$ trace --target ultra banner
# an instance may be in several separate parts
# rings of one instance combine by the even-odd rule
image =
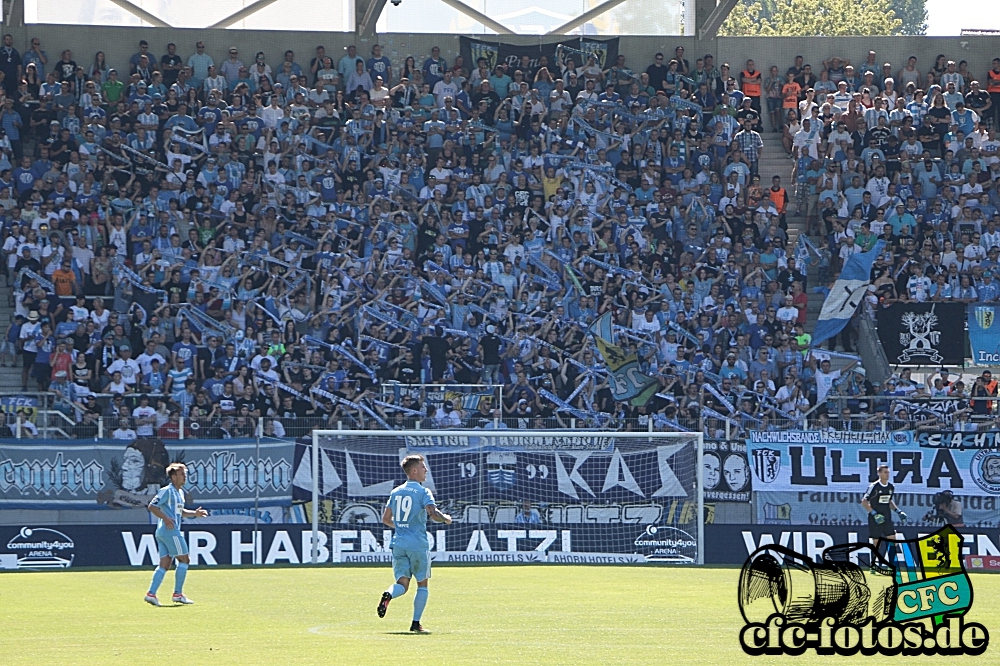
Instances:
[[[967,316],[967,322],[973,362],[977,365],[1000,365],[1000,311],[1000,306],[973,303],[968,305]]]
[[[887,308],[877,310],[878,333],[890,365],[914,366],[929,365],[963,365],[965,353],[965,306],[960,303],[896,303]]]
[[[542,56],[547,57],[548,67],[554,75],[558,71],[556,66],[560,53],[564,59],[572,58],[577,68],[585,65],[585,56],[593,55],[599,67],[606,69],[616,62],[618,53],[618,38],[596,40],[592,39],[568,38],[559,42],[539,43],[524,45],[518,45],[460,37],[460,51],[466,66],[471,72],[476,70],[478,58],[484,58],[491,74],[498,64],[505,64],[508,69],[508,75],[512,76],[523,56],[527,56],[532,71],[538,70]],[[503,97],[506,91],[497,93]]]
[[[114,508],[140,508],[146,506],[159,488],[167,483],[165,469],[172,461],[184,462],[188,468],[187,490],[193,503],[207,507],[247,507],[262,499],[272,505],[291,503],[294,442],[280,440],[180,440],[141,439],[130,442],[98,443],[91,441],[57,440],[25,440],[0,442],[0,508],[91,509],[103,506]]]
[[[785,431],[781,432],[752,432],[748,444],[758,522],[766,524],[813,525],[867,525],[860,501],[867,487],[876,477],[879,464],[889,465],[899,504],[908,514],[910,521],[930,527],[941,524],[940,513],[935,510],[934,495],[950,490],[962,507],[967,524],[1000,525],[1000,450],[990,448],[996,441],[989,434],[897,431],[887,433],[862,432]]]
[[[838,492],[862,492],[877,476],[877,466],[889,464],[896,492],[930,494],[949,489],[959,495],[1000,497],[1000,451],[993,449],[922,448],[912,431],[860,432],[785,431],[781,432],[752,432],[748,444],[756,491],[806,491],[816,489]]]

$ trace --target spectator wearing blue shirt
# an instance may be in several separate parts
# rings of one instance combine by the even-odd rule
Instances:
[[[303,71],[301,67],[298,63],[294,61],[294,51],[290,50],[286,50],[284,53],[284,61],[282,64],[282,68],[285,62],[290,63],[291,68],[291,72],[298,77],[302,77]]]
[[[19,196],[33,188],[34,184],[38,177],[32,169],[30,157],[24,156],[21,160],[21,166],[13,170],[12,176],[14,181],[14,185],[18,195]]]
[[[48,61],[48,57],[46,51],[42,50],[40,46],[40,39],[36,37],[30,40],[30,48],[22,56],[22,65],[26,71],[28,64],[34,64],[37,70],[40,74],[45,72]]]
[[[206,380],[203,384],[202,388],[206,391],[213,402],[218,402],[223,394],[226,382],[231,380],[225,375],[226,369],[220,365],[213,366],[214,376]]]
[[[128,103],[138,102],[140,108],[143,108],[144,104],[148,102],[152,103],[152,96],[148,94],[147,85],[144,81],[141,81],[136,84],[134,92],[128,97]]]
[[[11,144],[11,149],[14,155],[15,159],[20,160],[23,155],[23,147],[21,137],[22,120],[20,114],[14,110],[14,100],[9,97],[5,100],[3,110],[0,114],[0,126],[4,131]]]
[[[218,108],[216,98],[210,95],[207,105],[199,109],[196,123],[204,127],[206,135],[211,135],[215,133],[217,125],[222,119],[222,109]]]
[[[423,64],[424,82],[430,86],[432,91],[435,84],[443,79],[447,64],[445,60],[440,55],[440,47],[434,46],[431,51],[431,56]]]
[[[533,508],[532,508],[530,500],[524,500],[522,503],[522,510],[516,515],[515,522],[521,524],[541,524],[541,518],[538,510]]]
[[[196,53],[188,57],[187,65],[191,70],[190,84],[199,89],[203,80],[208,76],[209,68],[215,64],[211,56],[205,53],[205,43],[199,40],[196,44]]]
[[[179,104],[177,114],[170,117],[164,125],[164,128],[167,129],[179,126],[185,130],[193,132],[199,128],[194,118],[187,114],[188,108],[184,102]]]
[[[997,301],[998,295],[1000,295],[1000,289],[993,279],[993,275],[992,271],[984,271],[982,284],[977,287],[978,301],[984,303],[993,303]]]
[[[599,102],[606,102],[617,103],[621,101],[621,97],[615,90],[615,85],[613,82],[609,82],[606,86],[606,91],[599,96]]]
[[[976,125],[979,121],[979,116],[973,111],[967,109],[964,100],[956,100],[954,109],[951,114],[953,124],[958,126],[958,129],[966,136],[970,136],[975,130]]]
[[[141,61],[142,57],[145,56],[148,63],[158,63],[159,59],[153,54],[149,52],[147,40],[141,40],[139,43],[139,51],[135,53],[131,56],[129,61],[130,69],[130,74],[136,73]]]
[[[343,56],[338,62],[337,67],[338,72],[342,81],[346,81],[347,77],[356,70],[356,62],[360,61],[364,64],[364,59],[357,55],[356,46],[352,45],[347,47],[347,55]]]
[[[371,50],[372,57],[367,60],[366,64],[366,68],[373,80],[377,76],[381,76],[386,87],[392,87],[392,69],[391,62],[387,57],[383,56],[380,45],[374,44]]]
[[[192,341],[191,332],[189,329],[184,329],[182,336],[182,340],[174,343],[171,352],[172,359],[171,359],[173,367],[185,367],[194,371],[195,367],[195,360],[197,359],[198,349]]]
[[[40,156],[31,166],[31,170],[35,173],[36,177],[40,178],[52,168],[53,163],[49,158],[49,149],[47,145],[42,145],[39,150]]]

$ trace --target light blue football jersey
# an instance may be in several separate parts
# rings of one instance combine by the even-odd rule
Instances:
[[[183,491],[179,490],[171,484],[160,489],[151,504],[160,508],[163,513],[174,520],[174,530],[167,530],[162,519],[158,519],[157,532],[180,532],[185,500],[184,499]]]
[[[427,518],[426,506],[436,505],[430,490],[422,486],[419,482],[410,480],[391,491],[387,505],[392,514],[395,530],[390,544],[392,548],[400,548],[408,550],[421,551],[429,550],[426,528]]]

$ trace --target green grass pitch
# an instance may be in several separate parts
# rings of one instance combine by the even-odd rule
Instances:
[[[374,613],[381,592],[392,582],[390,568],[321,568],[191,569],[185,591],[197,604],[154,608],[141,601],[153,569],[0,574],[0,659],[4,665],[196,664],[311,664],[361,666],[428,664],[705,665],[794,663],[837,664],[872,663],[867,657],[746,657],[739,648],[738,631],[742,623],[736,603],[737,570],[652,567],[497,566],[435,568],[423,623],[433,635],[409,635],[413,591],[393,601],[384,620]],[[976,599],[970,617],[984,623],[1000,642],[1000,576],[972,575]],[[947,659],[979,664],[998,663],[996,643],[983,656]],[[161,600],[169,599],[173,583],[172,571],[160,591]],[[917,659],[880,657],[905,665]]]

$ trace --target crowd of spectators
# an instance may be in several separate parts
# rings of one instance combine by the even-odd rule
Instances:
[[[201,40],[188,57],[173,43],[158,57],[144,40],[127,63],[108,63],[101,52],[79,65],[68,49],[50,58],[36,38],[20,54],[8,34],[0,54],[0,215],[16,320],[5,335],[0,362],[21,360],[23,390],[51,391],[87,435],[102,416],[117,436],[178,436],[181,418],[219,436],[285,432],[304,425],[382,427],[413,423],[523,428],[580,418],[586,423],[706,429],[790,427],[816,406],[836,418],[844,401],[827,410],[828,397],[890,392],[867,381],[854,360],[834,371],[827,353],[811,352],[806,324],[809,298],[821,299],[847,257],[886,240],[864,310],[902,300],[996,300],[1000,162],[993,128],[1000,110],[1000,58],[979,85],[963,62],[881,64],[873,51],[859,65],[844,57],[758,69],[752,60],[735,67],[677,49],[648,63],[597,63],[593,55],[571,50],[512,66],[465,63],[434,48],[428,58],[392,62],[376,45],[364,56],[352,46],[336,60],[321,46],[303,62],[289,49],[276,61],[232,48],[217,62]],[[661,385],[656,397],[642,407],[616,401],[587,327],[610,310],[620,345]],[[502,385],[502,397],[431,404],[406,386]],[[779,133],[794,166],[790,192],[778,175],[758,173],[767,132]],[[787,215],[804,214],[816,243],[789,244]],[[848,407],[867,424],[861,400]],[[850,326],[840,339],[852,351]]]

